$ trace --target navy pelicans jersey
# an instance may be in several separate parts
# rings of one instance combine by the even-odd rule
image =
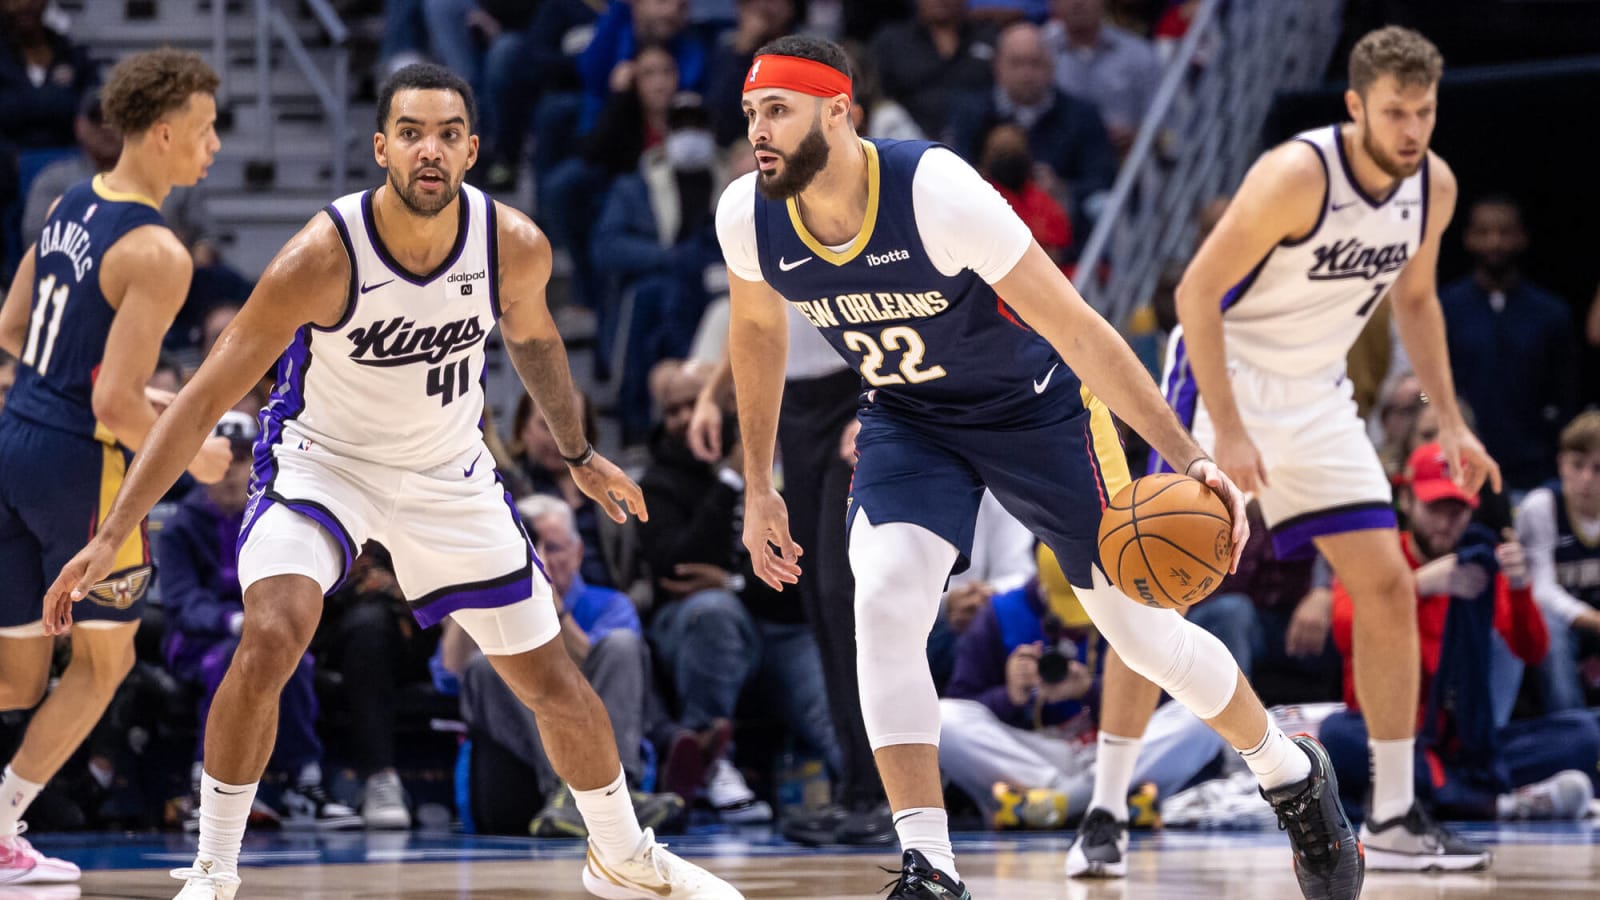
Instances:
[[[158,208],[142,197],[109,191],[98,176],[65,191],[47,221],[36,246],[35,283],[16,381],[6,399],[5,411],[36,424],[111,443],[116,439],[96,422],[92,407],[93,387],[116,311],[108,302],[100,288],[100,265],[105,253],[128,232],[144,226],[166,226]]]
[[[419,277],[395,261],[375,230],[371,190],[341,197],[326,208],[352,263],[344,318],[330,328],[303,325],[279,362],[274,393],[261,418],[262,428],[256,451],[256,487],[270,483],[273,472],[272,448],[283,440],[295,445],[314,444],[339,455],[415,472],[441,465],[479,445],[484,402],[485,341],[499,315],[495,212],[489,196],[465,184],[459,193],[459,225],[455,243],[436,269]]]
[[[930,142],[862,139],[867,156],[868,194],[866,219],[856,239],[842,251],[825,247],[803,226],[795,200],[773,201],[755,192],[755,232],[762,277],[824,335],[839,354],[861,372],[867,400],[885,409],[941,424],[1010,427],[1067,417],[1083,410],[1077,379],[1045,340],[1026,327],[979,275],[967,268],[948,276],[938,269],[924,247],[913,204],[913,178],[924,152],[939,145]]]
[[[1295,138],[1316,150],[1326,172],[1323,208],[1313,231],[1301,239],[1279,243],[1244,279],[1221,299],[1227,356],[1266,371],[1294,377],[1313,376],[1335,370],[1342,373],[1344,360],[1376,305],[1420,247],[1427,225],[1428,187],[1427,156],[1418,172],[1402,180],[1387,199],[1369,197],[1354,177],[1345,152],[1338,125],[1306,131]]]
[[[1559,479],[1548,482],[1545,486],[1554,495],[1556,544],[1554,554],[1557,581],[1568,594],[1592,607],[1600,609],[1600,543],[1589,543],[1575,528]],[[1600,641],[1589,641],[1590,644],[1600,650]]]

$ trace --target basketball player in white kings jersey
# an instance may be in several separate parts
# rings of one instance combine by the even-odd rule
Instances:
[[[1356,688],[1369,730],[1374,791],[1361,837],[1373,870],[1473,869],[1488,865],[1488,853],[1434,824],[1414,797],[1414,736],[1420,672],[1413,578],[1396,538],[1390,486],[1355,408],[1344,359],[1377,302],[1388,295],[1406,350],[1442,424],[1439,436],[1457,482],[1475,494],[1487,479],[1500,488],[1499,470],[1466,426],[1456,404],[1434,276],[1441,238],[1454,210],[1458,185],[1446,163],[1429,149],[1443,60],[1428,39],[1406,28],[1386,27],[1363,36],[1351,53],[1346,104],[1353,122],[1309,131],[1265,154],[1250,171],[1219,224],[1197,252],[1177,291],[1180,329],[1171,341],[1165,379],[1166,398],[1227,474],[1244,490],[1256,492],[1280,558],[1322,553],[1356,600],[1355,651]],[[1069,875],[1119,876],[1125,872],[1124,802],[1140,738],[1160,691],[1112,658],[1108,667],[1094,806],[1067,856]]]
[[[582,883],[592,894],[608,898],[739,899],[733,887],[669,853],[637,824],[605,709],[562,647],[550,588],[479,433],[486,335],[498,319],[512,362],[545,416],[579,487],[617,520],[646,513],[639,487],[586,443],[575,408],[566,355],[544,299],[552,261],[548,241],[526,216],[461,183],[477,155],[476,112],[468,85],[441,67],[420,64],[396,72],[380,93],[374,157],[389,173],[384,186],[334,201],[281,250],[207,360],[151,431],[98,535],[62,571],[46,598],[44,622],[57,633],[71,623],[71,603],[109,572],[116,548],[183,469],[214,423],[277,359],[277,382],[257,446],[254,492],[242,527],[238,565],[246,615],[241,642],[207,721],[198,854],[193,866],[173,873],[185,883],[178,900],[231,900],[238,888],[237,861],[250,804],[271,750],[279,693],[317,628],[324,594],[335,588],[365,540],[378,540],[391,551],[398,580],[422,626],[453,616],[537,717],[544,744],[558,773],[570,784],[591,836]]]

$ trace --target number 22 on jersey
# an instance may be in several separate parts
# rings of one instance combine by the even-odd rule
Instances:
[[[841,337],[848,348],[862,355],[860,371],[864,379],[874,387],[923,383],[944,377],[947,373],[943,366],[937,365],[922,369],[926,348],[921,336],[911,327],[902,325],[885,328],[876,340],[867,333],[859,331],[845,331]],[[903,351],[897,373],[882,371],[887,352]]]
[[[21,359],[23,363],[35,369],[41,375],[47,375],[54,345],[58,335],[70,288],[68,284],[57,285],[57,277],[52,274],[38,280],[39,295],[31,315],[29,328]]]

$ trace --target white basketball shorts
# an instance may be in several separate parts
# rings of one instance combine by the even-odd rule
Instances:
[[[1356,409],[1352,385],[1341,371],[1305,378],[1293,378],[1230,361],[1229,374],[1242,422],[1265,461],[1269,485],[1257,495],[1278,559],[1306,558],[1313,553],[1315,537],[1378,528],[1396,528],[1391,485]],[[1169,348],[1164,387],[1168,401],[1206,453],[1214,451],[1215,429],[1192,377],[1181,340],[1174,340]],[[1150,471],[1173,471],[1164,461],[1152,457]]]
[[[255,490],[245,514],[239,540],[239,570],[242,589],[273,574],[301,574],[316,580],[326,593],[338,588],[365,541],[376,540],[389,550],[398,584],[419,623],[426,628],[453,614],[488,654],[510,654],[540,646],[560,633],[550,585],[487,449],[480,445],[444,465],[421,471],[403,470],[345,457],[286,433],[281,443],[259,448]]]

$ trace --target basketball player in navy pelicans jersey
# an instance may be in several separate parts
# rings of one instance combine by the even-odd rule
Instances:
[[[159,206],[173,187],[199,182],[220,145],[213,128],[217,77],[197,55],[166,50],[132,56],[114,69],[101,98],[106,120],[123,135],[123,148],[113,169],[66,191],[55,203],[38,243],[25,254],[0,316],[0,348],[20,358],[15,382],[0,422],[0,710],[31,708],[45,693],[54,641],[41,622],[46,579],[99,528],[124,475],[128,453],[144,444],[158,413],[144,395],[165,333],[185,299],[193,266],[187,250],[163,222]],[[143,527],[136,519],[119,537],[82,610],[83,626],[72,636],[72,663],[33,718],[0,783],[0,885],[78,880],[77,867],[38,855],[20,835],[21,819],[31,801],[94,727],[134,660],[133,642],[152,568]],[[222,478],[231,457],[226,439],[218,437],[202,450],[200,441],[174,462],[208,483]]]
[[[584,441],[563,345],[544,299],[552,261],[549,242],[527,217],[461,182],[477,155],[476,112],[469,86],[441,66],[417,65],[398,71],[381,89],[373,153],[389,174],[383,186],[335,200],[281,250],[197,374],[170,406],[131,465],[126,484],[94,540],[64,567],[51,591],[45,621],[54,630],[68,625],[74,600],[111,568],[114,549],[177,476],[179,466],[217,416],[237,402],[276,359],[277,385],[261,417],[252,495],[240,533],[238,567],[246,611],[240,644],[213,704],[206,730],[198,854],[193,865],[173,874],[185,882],[177,900],[231,900],[239,888],[238,858],[249,809],[272,746],[278,696],[316,630],[325,594],[339,585],[366,539],[390,549],[398,582],[422,626],[453,616],[535,714],[548,755],[573,794],[591,836],[581,882],[593,895],[608,898],[731,900],[743,896],[729,885],[664,849],[636,820],[606,711],[563,647],[550,584],[494,467],[481,433],[486,336],[498,321],[513,364],[544,414],[577,484],[616,520],[646,512],[638,486]]]
[[[1346,105],[1353,122],[1310,130],[1268,152],[1257,162],[1185,273],[1176,296],[1181,327],[1171,341],[1165,381],[1169,402],[1239,487],[1257,494],[1280,559],[1321,552],[1356,601],[1354,666],[1358,695],[1370,732],[1374,791],[1361,836],[1373,870],[1473,869],[1488,865],[1487,852],[1439,827],[1414,800],[1414,740],[1420,669],[1414,579],[1396,537],[1390,485],[1357,412],[1344,371],[1346,355],[1376,304],[1386,294],[1415,371],[1441,420],[1440,441],[1457,480],[1474,495],[1487,478],[1499,490],[1499,470],[1464,423],[1455,400],[1435,279],[1440,238],[1453,213],[1458,188],[1448,165],[1429,149],[1443,59],[1425,36],[1390,26],[1365,35],[1351,51]],[[1068,851],[1069,874],[1118,875],[1125,843],[1120,816],[1140,738],[1160,692],[1112,660],[1108,670],[1093,822]],[[1168,469],[1186,462],[1163,454]]]
[[[1097,562],[1096,535],[1104,504],[1130,478],[1107,405],[1232,506],[1238,549],[1247,537],[1241,494],[1186,433],[1119,334],[1079,297],[999,194],[948,149],[932,143],[862,140],[852,128],[849,64],[841,49],[827,41],[787,36],[759,50],[744,85],[743,105],[759,170],[730,184],[718,206],[718,230],[731,278],[730,350],[746,452],[746,540],[760,576],[776,588],[797,582],[800,555],[770,476],[787,341],[786,303],[795,306],[862,375],[858,461],[849,512],[849,557],[856,581],[857,660],[863,716],[904,852],[891,900],[967,899],[951,850],[938,768],[939,709],[924,650],[946,577],[969,550],[983,487],[1055,551],[1078,596],[1112,646],[1240,749],[1262,780],[1277,789],[1275,805],[1291,837],[1306,897],[1353,898],[1361,882],[1360,852],[1338,799],[1325,752],[1311,738],[1290,739],[1274,727],[1223,645],[1174,611],[1144,606],[1113,589]]]

